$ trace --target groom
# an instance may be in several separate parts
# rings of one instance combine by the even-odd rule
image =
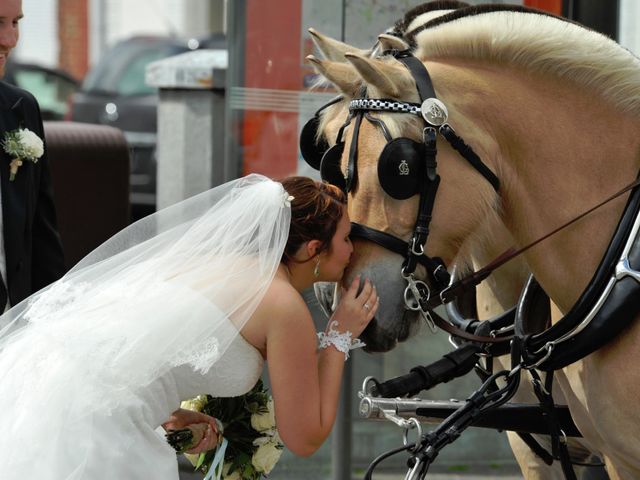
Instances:
[[[0,81],[0,231],[0,314],[41,288],[61,277],[64,272],[63,250],[57,229],[49,166],[46,151],[34,162],[27,159],[15,162],[15,156],[7,154],[4,143],[5,135],[18,129],[28,129],[43,140],[44,134],[39,107],[34,97],[29,93]],[[22,17],[22,0],[0,0],[0,78],[2,78],[9,53],[17,45],[19,34],[19,22]]]

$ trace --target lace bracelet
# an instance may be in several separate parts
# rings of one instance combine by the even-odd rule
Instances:
[[[345,362],[349,357],[349,351],[356,348],[364,347],[366,344],[359,339],[358,338],[352,339],[352,334],[349,330],[342,333],[338,332],[334,327],[339,324],[337,320],[334,320],[329,323],[329,328],[327,332],[318,332],[319,344],[320,349],[326,348],[330,346],[334,346],[339,351],[345,354]]]

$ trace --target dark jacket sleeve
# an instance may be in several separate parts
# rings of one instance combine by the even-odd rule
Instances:
[[[34,292],[48,285],[63,276],[65,272],[65,267],[62,243],[57,228],[57,221],[54,200],[50,167],[45,145],[45,152],[37,165],[40,171],[40,175],[35,177],[37,184],[33,187],[37,188],[37,199],[35,207],[32,228],[33,237],[32,242],[32,286]],[[35,132],[44,140],[44,130],[39,107],[35,99],[32,100],[37,124],[33,126]]]

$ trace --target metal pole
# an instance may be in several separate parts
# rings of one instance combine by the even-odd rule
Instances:
[[[350,359],[345,363],[340,398],[340,403],[336,420],[333,432],[332,453],[332,476],[333,480],[351,480],[352,427],[352,402],[353,364],[355,355],[352,355]]]
[[[89,0],[89,45],[90,49],[89,54],[89,65],[95,64],[106,50],[108,42],[107,37],[107,18],[108,13],[106,0]]]
[[[228,52],[229,63],[227,68],[225,102],[225,134],[224,181],[229,181],[238,178],[242,172],[242,157],[240,127],[242,123],[243,111],[232,108],[231,101],[234,92],[234,87],[244,87],[245,40],[246,30],[246,6],[247,0],[232,0],[227,3],[226,19]]]
[[[340,404],[333,433],[332,452],[332,480],[351,480],[352,428],[352,417],[353,363],[356,355],[352,355],[350,360],[346,362],[344,369],[340,399]],[[346,42],[346,0],[342,0],[341,40]]]

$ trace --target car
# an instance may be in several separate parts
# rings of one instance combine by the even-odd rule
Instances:
[[[26,90],[33,94],[39,103],[43,120],[63,120],[68,114],[70,98],[80,86],[80,82],[71,75],[63,70],[56,68],[51,68],[37,64],[18,61],[11,58],[6,66],[3,80]]]
[[[157,60],[200,48],[226,48],[226,44],[223,36],[214,35],[204,39],[183,40],[171,37],[157,36],[137,36],[120,41],[104,54],[98,63],[88,73],[79,90],[72,95],[70,112],[68,119],[74,121],[110,125],[122,130],[129,145],[131,157],[130,194],[132,218],[134,221],[154,212],[156,208],[156,177],[157,165],[156,156],[158,91],[145,83],[145,70],[148,64]]]

